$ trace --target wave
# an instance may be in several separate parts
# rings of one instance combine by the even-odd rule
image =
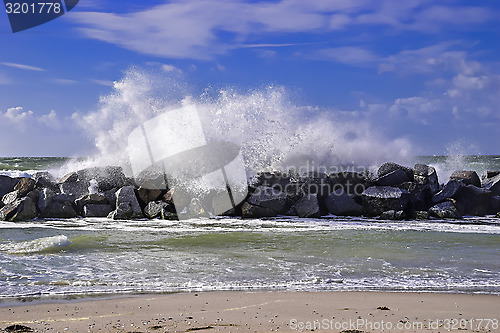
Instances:
[[[9,254],[29,254],[40,253],[57,252],[65,248],[69,247],[72,243],[65,235],[60,235],[56,236],[39,238],[31,241],[16,242],[4,244],[0,244],[0,251],[5,252]]]

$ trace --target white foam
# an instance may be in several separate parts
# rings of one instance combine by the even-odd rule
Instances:
[[[47,237],[36,239],[31,241],[3,244],[0,245],[0,250],[10,254],[25,254],[36,253],[56,249],[67,247],[71,245],[71,241],[64,235],[59,235],[57,236]]]

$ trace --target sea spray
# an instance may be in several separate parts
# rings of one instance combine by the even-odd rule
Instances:
[[[208,140],[229,141],[240,146],[246,166],[250,173],[268,169],[303,168],[306,164],[309,168],[343,166],[374,167],[388,160],[404,162],[411,153],[411,144],[405,139],[389,139],[365,122],[355,121],[341,121],[338,110],[295,105],[285,87],[272,85],[252,90],[243,91],[233,88],[216,89],[208,88],[200,93],[193,93],[193,89],[180,78],[167,73],[155,73],[139,68],[131,68],[125,72],[124,77],[115,83],[112,91],[109,95],[101,97],[97,110],[86,115],[75,116],[90,137],[94,138],[97,153],[83,163],[67,164],[64,171],[90,166],[121,165],[130,176],[127,138],[132,130],[146,121],[165,112],[196,103],[204,129],[204,134]]]

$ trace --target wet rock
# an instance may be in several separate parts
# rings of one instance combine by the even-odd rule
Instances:
[[[372,186],[363,192],[362,197],[363,206],[368,214],[374,216],[382,214],[383,212],[392,210],[399,211],[403,211],[407,210],[409,204],[410,196],[409,192],[406,190],[394,187],[382,186]]]
[[[500,218],[500,212],[495,215],[497,216],[495,217]]]
[[[379,217],[380,220],[403,220],[407,218],[407,216],[405,212],[404,211],[400,211],[390,210],[391,211],[386,211],[382,213]]]
[[[298,216],[302,218],[316,218],[321,216],[321,213],[317,194],[310,194],[303,197],[297,201],[294,205],[295,210]]]
[[[432,201],[434,204],[437,203],[442,202],[450,198],[457,198],[466,186],[462,181],[456,180],[450,180],[445,185],[442,190],[437,193],[433,196]]]
[[[340,216],[359,216],[363,214],[364,210],[363,206],[359,204],[355,201],[354,196],[347,194],[341,187],[328,196],[325,201],[325,204],[327,208],[329,213]]]
[[[6,194],[13,191],[15,186],[19,181],[20,180],[16,178],[12,178],[8,176],[2,175],[0,175],[0,197],[2,197]]]
[[[248,197],[247,201],[250,205],[257,206],[273,210],[275,213],[275,215],[281,213],[285,207],[287,200],[286,194],[282,192],[266,186],[260,186]]]
[[[270,208],[254,205],[251,204],[247,202],[245,202],[242,206],[242,217],[245,218],[254,218],[271,217],[275,217],[279,214],[276,211]]]
[[[430,184],[420,185],[416,183],[407,183],[407,186],[401,187],[399,188],[404,188],[410,192],[410,209],[417,211],[426,211],[433,205],[432,200],[433,195],[432,193],[433,191]]]
[[[428,212],[429,216],[444,219],[462,219],[462,216],[452,200],[448,200],[437,204],[430,208]]]
[[[436,194],[439,191],[440,187],[437,173],[434,167],[423,164],[416,164],[413,169],[414,175],[414,180],[416,184],[421,185],[428,185],[432,195]]]
[[[90,203],[83,206],[82,212],[82,216],[85,217],[107,217],[113,210],[110,204],[94,204]]]
[[[5,332],[14,333],[18,333],[35,332],[33,331],[35,330],[30,327],[23,325],[18,324],[14,324],[14,325],[7,326],[4,330]]]
[[[425,220],[429,219],[429,215],[428,211],[412,211],[410,217],[414,220]]]
[[[22,196],[19,195],[19,191],[15,190],[13,191],[8,193],[3,196],[1,202],[2,200],[3,205],[6,205],[11,203],[15,201]]]
[[[493,177],[486,180],[485,181],[483,185],[483,188],[488,190],[492,192],[495,195],[499,195],[500,197],[500,175],[497,175]]]
[[[302,196],[307,196],[312,194],[316,194],[318,199],[322,201],[333,191],[333,187],[327,174],[319,172],[309,172],[308,174],[299,178],[300,188],[300,192]]]
[[[340,189],[345,193],[351,196],[356,197],[360,197],[365,190],[369,187],[373,185],[370,179],[370,175],[364,172],[347,171],[343,172],[333,173],[328,176],[333,187],[332,189],[332,193]]]
[[[484,171],[482,175],[481,174],[481,179],[482,183],[483,183],[488,180],[497,176],[500,175],[500,171]]]
[[[43,188],[39,193],[38,205],[38,209],[42,212],[53,202],[53,197],[55,196],[55,192],[52,190],[48,188]]]
[[[99,192],[104,192],[110,190],[114,188],[120,188],[125,186],[129,183],[126,177],[123,172],[122,168],[118,166],[109,166],[105,167],[98,167],[88,168],[77,171],[78,180],[83,182],[89,185],[91,180],[96,180]]]
[[[77,216],[77,214],[73,206],[72,202],[66,201],[54,201],[42,212],[41,211],[40,217],[45,218],[73,218]]]
[[[115,219],[125,219],[142,218],[143,214],[137,199],[133,186],[124,186],[118,190],[115,194],[116,198],[116,208],[108,217]]]
[[[169,211],[172,212],[172,210],[171,205],[165,202],[161,201],[150,201],[146,206],[144,210],[144,215],[148,218],[152,219],[161,216],[163,210]]]
[[[488,213],[489,214],[493,215],[500,211],[500,196],[493,196],[491,199],[490,203],[490,207]]]
[[[469,185],[464,188],[456,198],[457,200],[463,207],[465,214],[476,216],[484,216],[488,213],[493,195],[489,190],[472,185]]]
[[[136,193],[139,201],[139,202],[143,208],[144,207],[150,202],[152,202],[158,199],[162,192],[161,190],[157,189],[152,189],[143,187],[139,187],[139,188]]]
[[[277,190],[286,194],[291,201],[297,201],[301,195],[301,191],[299,179],[298,175],[290,175],[286,173],[278,172],[263,172],[258,174],[256,181],[253,182],[252,186],[256,187],[262,186],[271,187]]]
[[[479,187],[481,187],[481,182],[479,177],[475,171],[454,171],[450,177],[450,180],[456,180],[461,181],[466,185],[473,185]]]
[[[75,195],[71,194],[58,193],[60,194],[55,194],[52,199],[53,201],[64,202],[70,202],[73,204],[77,197]]]
[[[105,195],[103,194],[93,193],[95,194],[89,194],[82,196],[79,198],[75,200],[76,208],[77,213],[83,215],[83,210],[84,206],[91,204],[102,205],[108,205],[109,203]]]
[[[30,197],[25,197],[16,200],[13,202],[6,205],[0,209],[0,220],[13,222],[30,220],[36,218],[37,214],[36,206]]]
[[[52,190],[57,190],[57,186],[55,178],[49,172],[45,171],[39,171],[34,173],[32,178],[33,178],[35,182],[35,186],[38,188],[49,188]]]
[[[19,197],[23,197],[28,193],[35,189],[35,182],[34,180],[30,178],[25,177],[20,179],[18,183],[15,185],[14,190],[18,191],[19,195]]]
[[[393,172],[397,170],[401,170],[405,172],[409,180],[415,179],[414,178],[413,170],[407,167],[398,164],[393,162],[387,162],[380,166],[380,167],[377,172],[377,178],[381,179],[380,178]]]
[[[106,198],[108,202],[111,206],[114,211],[116,208],[116,193],[118,190],[118,188],[113,188],[103,193]]]
[[[398,169],[381,176],[377,179],[375,180],[375,184],[379,186],[396,186],[406,182],[409,182],[411,180],[403,169]]]

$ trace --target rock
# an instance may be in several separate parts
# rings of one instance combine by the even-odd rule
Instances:
[[[429,216],[444,219],[462,219],[462,216],[456,207],[453,201],[448,200],[437,204],[430,208],[428,212]]]
[[[116,193],[118,190],[118,188],[114,188],[104,192],[104,196],[105,196],[108,202],[111,206],[114,211],[116,208]]]
[[[439,191],[440,187],[437,173],[434,167],[423,164],[415,164],[413,171],[414,175],[414,181],[419,185],[429,185],[430,190],[432,195],[436,194]]]
[[[382,213],[379,217],[380,220],[403,220],[407,218],[406,214],[404,211],[400,211],[390,210],[391,211],[386,211]]]
[[[484,171],[482,175],[481,174],[481,179],[482,183],[483,183],[488,180],[497,176],[500,175],[500,171]]]
[[[481,182],[479,177],[475,171],[454,171],[450,177],[450,180],[457,180],[461,181],[466,185],[473,185],[479,187],[481,187]]]
[[[426,211],[433,205],[432,200],[433,195],[432,193],[433,191],[430,184],[421,185],[414,183],[409,183],[404,188],[410,192],[410,209],[417,211]]]
[[[35,218],[37,215],[36,207],[34,203],[30,197],[25,197],[16,200],[13,202],[6,205],[0,209],[0,220],[13,222],[30,220]]]
[[[413,170],[407,167],[391,162],[387,162],[380,166],[380,167],[377,172],[377,178],[380,178],[384,176],[397,170],[401,170],[405,172],[409,180],[415,179],[414,178]]]
[[[40,190],[39,195],[38,204],[38,208],[42,213],[53,201],[53,197],[55,196],[55,192],[48,188],[43,188],[45,189]]]
[[[490,191],[495,195],[499,195],[500,197],[500,175],[497,175],[493,177],[488,179],[484,182],[483,187],[484,188]]]
[[[404,211],[408,208],[410,197],[409,191],[395,187],[381,186],[372,186],[363,192],[362,197],[363,206],[368,214],[374,216],[382,214],[383,212],[392,210],[399,211],[403,210]]]
[[[34,173],[32,178],[33,178],[35,182],[35,186],[38,188],[49,188],[52,190],[56,190],[57,186],[55,178],[49,172],[45,171],[39,171]]]
[[[77,181],[79,182],[67,182],[59,184],[59,189],[61,193],[66,194],[70,194],[79,197],[89,193],[88,189],[89,185],[83,182]]]
[[[372,185],[372,183],[369,178],[370,176],[369,174],[360,172],[350,172],[346,171],[346,172],[333,173],[328,176],[333,187],[332,189],[332,193],[338,189],[342,189],[344,193],[354,197],[360,197],[365,190]]]
[[[500,196],[493,196],[491,199],[490,204],[490,208],[488,212],[488,214],[494,215],[495,214],[498,212],[500,212]]]
[[[278,215],[276,211],[270,208],[263,207],[255,205],[253,205],[247,202],[244,202],[242,206],[242,217],[245,218],[254,218],[271,217],[275,217]]]
[[[78,180],[90,185],[90,180],[96,180],[98,188],[100,192],[104,192],[112,189],[113,188],[120,188],[125,186],[129,183],[123,172],[122,168],[118,166],[109,166],[105,167],[98,167],[88,168],[77,171]]]
[[[252,205],[270,209],[277,213],[274,215],[281,213],[285,207],[287,199],[286,194],[280,191],[274,189],[270,187],[260,186],[248,197],[247,202]]]
[[[137,199],[133,186],[124,186],[118,190],[115,194],[116,198],[116,210],[110,213],[112,219],[125,219],[142,218],[143,214]]]
[[[500,212],[495,215],[497,216],[495,217],[500,218]]]
[[[210,215],[207,211],[204,206],[198,198],[191,198],[191,202],[190,203],[187,207],[187,209],[177,213],[178,217],[184,219],[194,218],[205,217],[209,217]]]
[[[113,210],[110,204],[94,204],[90,203],[83,206],[82,212],[82,216],[85,217],[107,217]]]
[[[66,194],[60,193],[62,194],[55,194],[52,199],[53,201],[64,202],[69,202],[74,203],[77,197],[75,195],[71,194]]]
[[[300,192],[301,196],[306,196],[312,194],[316,194],[318,199],[322,201],[333,191],[333,187],[327,174],[319,172],[310,172],[305,176],[299,177],[300,188]]]
[[[295,210],[298,216],[302,218],[310,218],[321,217],[318,195],[316,194],[310,194],[303,197],[297,201],[294,205]]]
[[[428,211],[412,211],[411,214],[411,219],[416,220],[425,220],[429,219],[429,215]]]
[[[482,188],[477,187],[473,185],[468,185],[461,191],[459,195],[455,198],[463,207],[465,214],[476,216],[484,216],[488,213],[493,195],[490,191]]]
[[[103,194],[93,193],[95,194],[89,194],[82,196],[79,198],[75,200],[76,209],[77,213],[82,214],[83,214],[84,205],[85,206],[90,204],[103,205],[108,205],[109,203],[105,195]],[[103,216],[106,216],[110,213],[108,212],[109,213]]]
[[[15,185],[14,190],[17,190],[19,194],[19,197],[23,197],[28,193],[35,189],[35,181],[30,178],[24,177],[19,180],[19,182]]]
[[[77,214],[73,206],[72,202],[66,201],[53,201],[42,213],[41,211],[40,217],[45,218],[73,218],[77,216]]]
[[[354,200],[354,197],[348,194],[341,188],[339,188],[328,196],[325,201],[326,208],[327,208],[329,213],[340,216],[359,216],[363,214],[364,208]]]
[[[411,180],[403,169],[398,169],[381,176],[375,180],[375,184],[379,186],[396,186],[406,182],[409,182]]]
[[[257,187],[262,186],[271,187],[277,190],[286,194],[291,201],[297,201],[301,195],[301,191],[299,179],[298,175],[288,175],[287,173],[275,172],[263,172],[258,174],[256,181],[254,181],[252,185],[257,188]]]
[[[15,201],[19,198],[21,197],[18,190],[15,190],[6,194],[2,197],[2,203],[5,205],[9,204]]]
[[[146,206],[144,210],[144,215],[148,218],[152,219],[161,216],[163,210],[165,210],[168,212],[172,212],[172,210],[171,205],[165,202],[161,201],[150,201]]]
[[[432,201],[434,204],[437,203],[442,202],[450,198],[457,198],[460,193],[466,186],[462,181],[456,180],[450,180],[443,188],[442,190],[437,193],[433,196]]]
[[[13,191],[15,186],[19,181],[20,180],[16,178],[12,178],[8,176],[2,175],[0,175],[0,197],[2,197],[6,194]]]
[[[142,207],[144,207],[150,202],[154,201],[158,199],[162,192],[161,190],[157,189],[152,189],[141,187],[136,191],[139,202],[140,203]]]

